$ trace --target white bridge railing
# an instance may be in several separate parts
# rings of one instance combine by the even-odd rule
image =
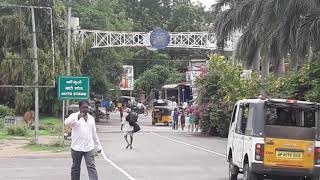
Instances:
[[[79,32],[80,39],[83,43],[86,40],[92,41],[92,48],[120,47],[151,47],[150,40],[150,32],[125,32],[111,31],[89,30],[85,30],[81,29],[77,32]],[[186,48],[209,49],[213,49],[213,50],[217,49],[216,42],[214,34],[206,32],[169,32],[170,37],[170,41],[168,47],[179,48]],[[233,38],[233,39],[226,42],[223,51],[233,51],[237,42],[237,38]]]

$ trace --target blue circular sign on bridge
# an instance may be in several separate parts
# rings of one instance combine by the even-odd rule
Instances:
[[[150,42],[152,47],[158,49],[163,49],[167,47],[170,42],[170,37],[168,32],[160,28],[159,28],[155,29],[155,30],[151,32],[150,37]]]

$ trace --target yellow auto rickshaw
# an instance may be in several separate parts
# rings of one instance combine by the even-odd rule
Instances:
[[[152,112],[152,125],[155,125],[157,123],[162,123],[167,125],[168,126],[172,121],[171,112],[173,111],[167,106],[154,106]]]

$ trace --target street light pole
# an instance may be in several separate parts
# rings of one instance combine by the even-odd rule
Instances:
[[[68,25],[67,42],[67,76],[70,76],[71,75],[70,68],[71,49],[71,1],[73,0],[69,0],[68,15]],[[67,100],[66,103],[66,115],[68,115],[69,100]]]
[[[35,24],[35,20],[34,9],[32,6],[31,10],[32,16],[32,26],[33,42],[33,46],[34,64],[34,72],[35,78],[34,76],[35,94],[35,143],[38,144],[39,144],[39,91],[38,86],[39,74],[38,63],[37,48],[36,35]]]
[[[70,6],[71,0],[69,0],[68,15],[68,27],[67,42],[67,74],[69,77],[71,73],[70,72],[70,65],[71,49],[71,4]]]

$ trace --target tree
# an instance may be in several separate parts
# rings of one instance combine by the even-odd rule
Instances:
[[[250,63],[254,62],[253,59],[255,53],[244,53],[246,52],[250,52],[254,49],[259,49],[265,65],[267,66],[268,59],[272,63],[274,71],[278,74],[284,74],[284,61],[288,56],[292,61],[292,69],[296,71],[299,59],[304,59],[306,54],[307,54],[310,46],[315,47],[315,45],[310,43],[314,41],[310,37],[310,28],[319,26],[311,23],[309,18],[309,24],[305,23],[307,18],[305,17],[310,17],[310,13],[317,14],[311,10],[315,7],[319,7],[319,2],[315,0],[300,1],[298,0],[280,1],[274,0],[257,0],[259,1],[247,0],[236,1],[230,0],[220,0],[217,4],[215,12],[220,16],[218,17],[213,30],[224,40],[228,38],[233,31],[237,30],[241,30],[243,33],[242,37],[239,42],[237,50],[238,58]],[[227,11],[221,12],[220,10],[221,6],[226,4],[231,7]],[[252,48],[251,44],[257,44],[259,48]],[[320,31],[313,31],[313,36],[317,35]],[[317,22],[316,14],[312,22]]]
[[[214,54],[210,57],[208,71],[207,75],[202,78],[197,79],[196,84],[199,91],[196,107],[195,118],[199,121],[201,121],[201,125],[202,133],[206,134],[226,136],[228,133],[228,129],[229,121],[231,117],[233,106],[236,101],[240,99],[249,98],[253,98],[257,96],[259,91],[260,85],[259,81],[256,75],[253,75],[251,79],[241,78],[239,75],[243,69],[241,66],[235,65],[230,63],[225,57]]]
[[[210,16],[210,12],[205,11],[204,7],[200,5],[193,5],[190,0],[139,0],[141,1],[133,0],[120,0],[129,16],[134,21],[133,30],[136,31],[142,31],[146,32],[154,30],[155,27],[160,27],[169,32],[184,32],[207,31],[210,23],[214,17]],[[159,50],[155,52],[145,49],[133,49],[134,53],[133,59],[152,59],[159,60],[157,59],[174,60],[171,64],[182,64],[178,69],[185,68],[185,64],[175,62],[181,59],[185,60],[189,60],[193,58],[198,58],[203,59],[207,58],[210,53],[206,50],[193,50],[169,49]],[[130,60],[131,64],[137,65],[135,76],[138,77],[141,71],[149,68],[155,64],[159,64],[159,61],[154,62],[148,61],[142,63],[138,62],[134,62]]]
[[[152,67],[153,68],[147,70],[141,74],[135,82],[135,86],[134,86],[136,90],[142,90],[148,93],[150,93],[152,89],[161,89],[162,86],[168,83],[175,83],[179,82],[184,81],[185,78],[183,74],[179,73],[175,68],[173,68],[166,66],[160,65],[156,65]]]
[[[1,48],[0,57],[0,73],[3,78],[1,84],[20,85],[32,85],[34,77],[33,73],[32,44],[31,16],[30,9],[26,8],[19,8],[1,7],[1,12],[0,23],[1,23],[0,34],[1,38],[0,43]],[[60,33],[55,34],[56,45],[55,52],[55,65],[53,69],[52,61],[51,42],[50,17],[48,11],[37,9],[35,9],[37,39],[39,67],[40,75],[38,84],[43,85],[52,85],[56,78],[56,74],[61,74],[64,70],[64,54],[62,53],[64,48],[64,35]],[[0,103],[8,104],[12,107],[20,108],[18,112],[22,112],[28,109],[32,109],[33,103],[33,96],[32,89],[23,88],[25,89],[0,88]],[[53,7],[53,20],[54,32],[59,32],[60,26],[64,24],[63,18],[65,11],[63,4],[57,0],[54,7],[52,1],[15,1],[9,0],[5,3],[10,3],[31,6],[29,5]],[[49,113],[53,112],[53,107],[58,100],[43,102],[46,96],[51,97],[56,97],[56,91],[51,91],[48,93],[47,89],[40,88],[40,111],[43,109],[47,109]],[[30,107],[22,106],[22,103],[31,105]],[[10,99],[5,97],[10,95]],[[55,72],[51,71],[55,68]]]
[[[119,48],[97,49],[89,49],[89,43],[85,49],[85,54],[80,58],[83,60],[81,66],[81,73],[90,76],[91,78],[92,91],[100,94],[105,95],[109,93],[109,89],[116,89],[119,83],[122,72],[122,60],[126,58],[131,58],[133,54],[128,48]],[[132,30],[133,23],[132,19],[127,16],[127,13],[118,0],[100,0],[92,2],[81,0],[83,1],[74,2],[74,14],[80,18],[80,24],[81,28],[86,29],[115,30],[119,31],[123,30],[128,31]]]

